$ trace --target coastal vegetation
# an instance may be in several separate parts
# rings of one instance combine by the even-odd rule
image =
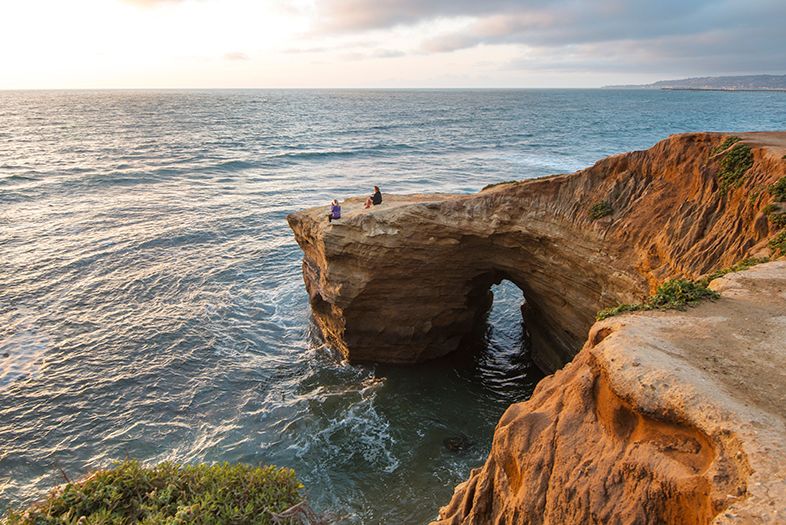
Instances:
[[[786,176],[780,178],[777,182],[770,186],[769,191],[772,196],[778,201],[786,201]]]
[[[703,277],[700,281],[702,283],[706,286],[713,280],[723,276],[729,273],[737,272],[746,270],[756,265],[770,261],[768,257],[754,257],[742,260],[729,267],[717,270]]]
[[[744,176],[753,165],[753,157],[751,149],[748,145],[740,143],[732,146],[730,150],[725,153],[720,162],[720,169],[718,173],[718,177],[720,188],[724,191],[740,186]]]
[[[10,510],[2,522],[6,525],[83,524],[113,524],[142,523],[150,525],[241,523],[269,524],[298,523],[281,514],[302,503],[301,485],[291,469],[268,466],[253,466],[241,464],[185,465],[169,462],[165,462],[152,467],[144,467],[138,461],[126,460],[107,469],[98,471],[81,481],[68,483],[52,491],[47,498],[22,511]]]
[[[731,136],[726,138],[723,142],[711,150],[711,155],[713,156],[725,151],[733,145],[741,140],[738,136]]]
[[[784,229],[769,241],[769,247],[777,254],[786,256],[786,229]]]
[[[621,313],[634,311],[665,310],[673,309],[684,310],[687,306],[691,306],[704,299],[717,299],[720,294],[708,288],[710,282],[727,274],[746,270],[752,267],[769,261],[769,257],[752,257],[740,261],[731,266],[712,272],[697,280],[677,279],[667,280],[657,288],[656,293],[642,303],[628,304],[622,304],[599,311],[596,316],[596,320],[603,320]]]
[[[769,215],[769,219],[772,225],[776,228],[782,228],[786,227],[786,213],[781,212],[779,213],[772,213]]]
[[[677,309],[682,310],[694,304],[703,299],[717,299],[720,295],[709,288],[704,280],[696,281],[685,279],[672,279],[664,282],[657,288],[656,293],[642,303],[628,304],[622,304],[599,311],[596,316],[596,320],[603,320],[624,312]]]
[[[596,220],[609,215],[613,213],[613,209],[608,201],[598,201],[593,204],[590,208],[588,212],[589,220]]]

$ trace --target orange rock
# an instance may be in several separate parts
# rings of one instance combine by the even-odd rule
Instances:
[[[721,293],[721,298],[684,311],[635,313],[616,317],[595,324],[584,347],[573,362],[540,383],[530,400],[510,406],[497,425],[490,455],[483,467],[472,471],[468,481],[458,486],[450,503],[440,511],[440,519],[432,525],[623,523],[627,524],[786,523],[786,343],[786,262],[771,262],[715,280],[710,286]]]
[[[761,209],[772,200],[764,190],[786,172],[783,156],[786,133],[738,133],[752,149],[754,163],[740,187],[727,192],[719,190],[716,178],[721,155],[712,152],[728,136],[711,132],[671,136],[648,150],[611,156],[587,169],[571,174],[499,185],[472,195],[386,195],[384,204],[365,211],[362,197],[344,201],[342,219],[329,224],[321,207],[292,214],[287,218],[304,253],[303,273],[315,320],[327,342],[351,361],[416,363],[455,351],[489,307],[489,286],[506,278],[522,288],[528,304],[523,315],[533,338],[533,358],[542,369],[551,373],[571,360],[582,344],[598,310],[609,305],[639,301],[665,279],[676,276],[695,277],[716,268],[727,266],[756,251],[766,250],[766,238],[772,233]],[[593,221],[587,213],[594,203],[605,200],[612,208],[612,214]]]

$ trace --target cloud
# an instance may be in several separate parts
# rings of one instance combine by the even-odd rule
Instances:
[[[786,16],[786,3],[782,0],[751,0],[744,2],[728,0],[492,0],[325,0],[317,5],[319,30],[326,34],[363,32],[451,20],[461,22],[448,31],[437,31],[422,39],[414,51],[428,54],[453,52],[481,45],[516,45],[526,51],[517,65],[533,69],[566,68],[589,71],[594,68],[616,70],[695,72],[782,72],[786,66],[786,32],[782,29]]]
[[[224,54],[224,60],[235,61],[244,61],[249,60],[249,56],[242,52],[229,52]]]
[[[500,10],[507,10],[520,3],[512,0],[377,0],[324,0],[316,4],[321,28],[328,32],[351,32],[387,28],[398,25],[411,25],[427,19],[472,15],[479,15]],[[535,3],[544,3],[542,0]]]

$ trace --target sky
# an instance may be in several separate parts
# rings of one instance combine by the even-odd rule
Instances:
[[[0,5],[0,89],[145,88],[562,87],[591,87],[708,75],[786,73],[786,0],[239,0],[1,0]]]

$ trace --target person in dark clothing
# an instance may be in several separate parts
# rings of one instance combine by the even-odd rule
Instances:
[[[367,199],[364,207],[367,209],[374,205],[374,206],[378,205],[382,203],[382,197],[381,192],[378,186],[374,186],[374,193],[369,197]]]
[[[334,199],[331,204],[330,211],[328,215],[329,222],[332,222],[332,220],[336,220],[341,218],[341,207],[336,199]]]

